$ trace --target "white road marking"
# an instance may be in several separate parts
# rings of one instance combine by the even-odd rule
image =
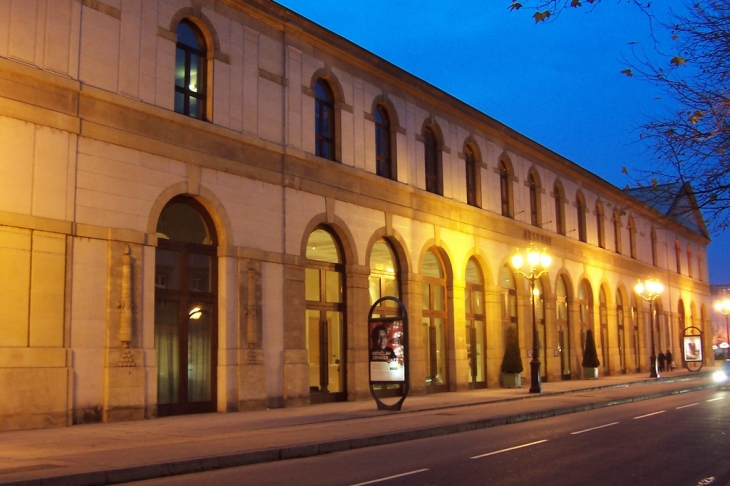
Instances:
[[[698,405],[700,403],[694,403],[690,404],[682,406],[676,408],[677,410],[694,406]]]
[[[542,443],[547,442],[547,440],[541,440],[525,444],[504,449],[472,457],[469,459],[475,459],[482,458],[488,456],[502,453],[518,449],[523,448]]]
[[[404,473],[391,476],[373,480],[352,485],[350,486],[362,486],[387,481],[393,479],[402,477],[419,473],[429,470],[427,469],[420,469]]]
[[[570,433],[572,434],[570,435],[575,435],[603,428],[615,425],[619,423],[620,422],[615,422],[611,423],[595,427],[578,431]]]
[[[648,417],[659,414],[666,412],[664,411],[657,411],[659,412],[655,412],[648,414],[644,415],[635,417],[632,419],[639,419],[643,418]]]
[[[724,399],[726,397],[722,396],[724,397],[719,397],[707,400],[707,402],[711,402]]]

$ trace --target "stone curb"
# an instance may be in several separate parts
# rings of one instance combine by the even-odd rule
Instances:
[[[129,467],[104,471],[94,471],[27,480],[4,482],[0,481],[0,484],[16,486],[90,486],[115,484],[223,469],[296,458],[303,458],[332,453],[458,433],[552,417],[628,403],[635,402],[716,387],[711,383],[684,387],[684,388],[582,405],[557,408],[525,413],[507,415],[453,424],[401,431],[371,436],[320,442],[215,456]],[[628,384],[603,386],[550,394],[556,395],[627,386],[644,382]],[[474,403],[441,408],[454,408],[475,405],[481,405],[485,403]]]

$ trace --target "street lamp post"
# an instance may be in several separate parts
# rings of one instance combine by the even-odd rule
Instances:
[[[527,252],[527,262],[529,269],[525,271],[521,270],[525,260],[518,249],[512,257],[512,262],[515,272],[523,276],[529,280],[530,284],[530,289],[532,313],[532,336],[533,340],[532,349],[532,359],[530,363],[531,371],[531,385],[529,391],[531,393],[542,393],[540,378],[540,362],[539,357],[535,302],[535,280],[547,273],[549,267],[551,263],[551,257],[547,254],[545,249],[540,253],[536,248],[532,242]]]
[[[714,305],[715,310],[719,312],[725,316],[726,324],[726,338],[725,342],[730,345],[730,337],[729,326],[728,322],[730,315],[730,298],[725,298],[722,300],[716,301]],[[728,356],[728,348],[725,348],[725,356],[727,360]]]
[[[649,302],[650,316],[651,353],[650,356],[650,377],[655,378],[660,378],[657,369],[657,359],[655,351],[653,308],[653,301],[664,291],[664,286],[657,279],[649,278],[644,284],[640,279],[634,289],[637,294],[643,299]]]

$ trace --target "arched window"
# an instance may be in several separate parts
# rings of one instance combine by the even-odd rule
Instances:
[[[423,278],[422,285],[422,318],[424,342],[427,359],[427,371],[426,384],[430,391],[448,391],[448,364],[449,360],[448,347],[448,308],[447,285],[443,262],[434,250],[429,250],[424,258],[421,270]]]
[[[332,90],[327,82],[322,79],[318,79],[315,85],[315,154],[320,157],[330,160],[336,160],[335,119],[334,96]]]
[[[484,288],[482,273],[475,259],[471,258],[467,263],[466,272],[466,283],[465,302],[466,324],[467,354],[469,360],[470,376],[470,388],[486,388],[486,340],[485,317]]]
[[[217,345],[217,245],[215,229],[209,215],[199,203],[191,198],[180,196],[170,201],[161,212],[157,226],[158,244],[155,254],[155,291],[154,328],[158,386],[157,411],[159,416],[216,411]]]
[[[395,168],[393,162],[394,160],[391,139],[391,125],[390,118],[386,110],[382,105],[377,105],[375,112],[375,139],[376,171],[377,175],[390,179],[396,179]]]
[[[629,235],[630,251],[630,256],[635,259],[637,258],[636,237],[636,230],[635,223],[633,217],[629,217],[628,222]]]
[[[384,240],[380,239],[372,247],[370,258],[370,271],[369,282],[370,304],[373,304],[382,297],[390,296],[400,298],[400,289],[398,271],[395,256],[389,244]],[[378,308],[374,312],[373,317],[384,317],[398,314],[399,310],[395,302],[391,300],[387,300],[382,302]]]
[[[578,232],[578,237],[580,241],[585,242],[587,241],[586,216],[586,206],[585,199],[582,193],[578,193],[576,197],[576,209]]]
[[[630,310],[631,342],[632,350],[634,357],[634,371],[639,372],[641,368],[640,359],[641,354],[639,351],[640,346],[639,331],[639,326],[637,298],[636,294],[632,294],[630,298]]]
[[[175,112],[199,119],[205,119],[206,83],[206,47],[204,38],[199,29],[191,21],[183,20],[178,25],[176,32],[177,38],[175,68],[175,95],[174,106]]]
[[[564,379],[571,378],[571,354],[570,339],[568,303],[568,288],[564,276],[560,275],[557,279],[556,290],[556,325],[558,345],[558,350],[561,366],[561,374]]]
[[[692,325],[691,319],[693,315],[690,315],[690,321],[688,324],[687,319],[685,305],[682,298],[678,300],[677,330],[677,335],[681,336],[685,331],[686,328]],[[660,350],[671,348],[671,330],[669,325],[665,326],[661,326],[665,328],[657,330],[663,335],[662,338],[663,344],[659,344]]]
[[[681,274],[681,247],[680,243],[678,239],[675,239],[675,254],[676,270],[677,274]]]
[[[688,276],[693,277],[692,252],[691,246],[688,245],[687,248]]]
[[[555,212],[556,232],[561,235],[566,235],[565,215],[564,206],[564,192],[562,186],[557,182],[554,187],[554,194]]]
[[[652,225],[650,236],[651,241],[652,261],[653,265],[657,265],[658,263],[657,246],[657,235],[656,230]]]
[[[608,346],[608,317],[607,298],[605,290],[603,286],[601,286],[599,292],[599,319],[601,338],[601,343],[602,363],[604,374],[610,374]]]
[[[591,290],[587,281],[583,280],[578,288],[578,301],[580,325],[581,351],[585,352],[586,334],[587,330],[592,329],[592,324],[593,304]]]
[[[698,278],[701,282],[703,280],[704,270],[703,257],[702,253],[698,251],[697,256],[697,266]]]
[[[621,226],[620,213],[614,209],[613,216],[614,238],[615,252],[621,254],[622,252],[622,247]]]
[[[604,216],[604,210],[602,202],[597,202],[595,211],[597,232],[598,246],[605,249],[605,239]]]
[[[434,128],[426,127],[423,134],[424,144],[424,155],[426,191],[436,194],[441,195],[443,190],[443,183],[441,163],[441,159],[438,148],[439,144]]]
[[[533,296],[535,308],[535,319],[538,342],[538,357],[540,361],[540,372],[541,380],[545,381],[547,377],[546,372],[547,356],[546,337],[545,314],[544,292],[542,280],[538,279],[534,281],[534,291]]]
[[[466,183],[467,203],[472,206],[479,207],[481,203],[480,198],[479,170],[476,156],[474,150],[470,144],[467,144],[464,148],[465,165],[466,173]]]
[[[512,209],[513,206],[512,201],[512,194],[511,173],[510,169],[505,161],[501,160],[499,164],[500,189],[501,205],[501,215],[511,218],[514,217]]]
[[[305,295],[306,305],[305,316],[306,326],[305,330],[309,368],[310,402],[315,403],[346,400],[347,396],[346,383],[346,352],[347,346],[345,318],[345,267],[339,242],[327,228],[319,227],[310,234],[306,248],[307,266],[305,270]]]
[[[538,227],[541,225],[540,210],[540,202],[539,195],[540,187],[536,176],[534,172],[530,172],[528,176],[528,181],[530,204],[530,221],[532,225]]]
[[[517,314],[516,287],[514,275],[509,266],[505,265],[500,269],[499,282],[501,293],[501,316],[503,332],[503,340],[506,342],[507,329],[512,326],[516,327],[518,331],[517,324]]]
[[[617,291],[616,295],[617,299],[616,303],[617,317],[616,326],[617,324],[617,331],[619,362],[619,369],[621,373],[626,373],[627,369],[626,360],[626,349],[625,345],[626,337],[624,307],[623,303],[624,299],[621,291]]]

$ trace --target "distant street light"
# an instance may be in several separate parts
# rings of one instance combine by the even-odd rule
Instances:
[[[730,315],[730,298],[726,298],[715,302],[714,309],[724,315],[726,319],[726,336],[725,343],[730,345],[730,336],[728,320]],[[726,360],[728,357],[728,346],[726,345],[724,349]]]
[[[639,280],[634,289],[637,294],[643,299],[649,302],[650,314],[651,351],[650,358],[650,377],[655,378],[659,378],[659,375],[657,371],[657,359],[655,351],[653,314],[653,301],[664,291],[664,286],[656,279],[650,278],[644,283]]]
[[[551,257],[547,254],[545,249],[540,253],[536,248],[532,242],[526,252],[529,269],[522,271],[521,269],[525,261],[519,250],[516,251],[511,260],[512,265],[516,273],[522,275],[530,281],[530,291],[532,311],[532,332],[533,338],[531,368],[531,385],[528,393],[542,393],[540,378],[540,362],[539,358],[535,303],[535,280],[546,274],[551,263]]]

